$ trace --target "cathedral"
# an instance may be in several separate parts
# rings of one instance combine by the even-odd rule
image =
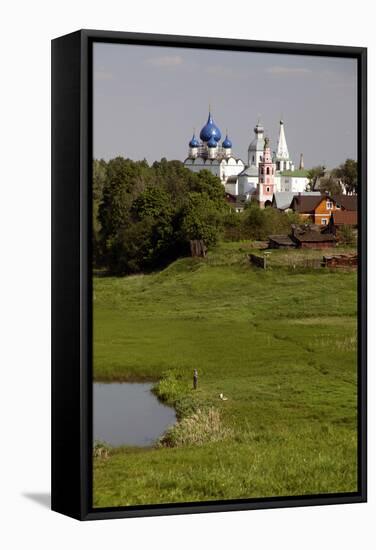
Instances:
[[[230,196],[247,201],[255,201],[262,207],[271,203],[274,195],[282,192],[295,193],[301,193],[305,191],[309,182],[304,166],[303,155],[300,155],[299,170],[295,169],[288,150],[283,121],[280,121],[279,136],[276,151],[272,153],[270,147],[269,140],[264,134],[264,127],[258,122],[254,129],[254,137],[249,146],[247,163],[233,154],[232,142],[227,133],[221,144],[222,135],[220,129],[215,123],[210,112],[207,121],[201,130],[198,139],[194,133],[189,143],[188,156],[184,162],[186,167],[195,172],[206,169],[219,178]]]

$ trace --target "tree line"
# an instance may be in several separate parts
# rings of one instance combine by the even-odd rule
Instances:
[[[95,267],[104,269],[113,274],[127,274],[150,271],[161,268],[177,258],[190,254],[190,240],[203,240],[207,248],[213,246],[220,240],[265,239],[271,233],[288,232],[292,223],[299,221],[294,213],[286,214],[270,208],[261,210],[258,206],[248,203],[243,213],[236,213],[226,199],[224,187],[218,178],[206,170],[194,174],[179,161],[168,161],[164,158],[150,166],[146,161],[134,161],[121,157],[108,160],[93,160],[93,258]]]
[[[343,164],[331,170],[327,170],[325,166],[323,165],[316,166],[308,170],[308,177],[310,181],[309,186],[311,190],[318,188],[321,193],[338,194],[342,194],[344,188],[346,194],[356,194],[358,190],[358,166],[356,161],[348,158]]]

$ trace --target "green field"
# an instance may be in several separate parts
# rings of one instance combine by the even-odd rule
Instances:
[[[155,380],[157,394],[176,408],[180,422],[157,447],[149,449],[123,447],[111,450],[109,459],[94,459],[94,507],[158,503],[347,492],[357,491],[356,314],[356,271],[299,268],[299,258],[323,256],[321,251],[272,251],[268,260],[270,268],[265,271],[250,266],[247,257],[247,243],[225,243],[210,252],[207,259],[180,259],[161,272],[120,278],[96,277],[94,283],[94,368],[96,381]],[[199,389],[192,391],[192,374],[195,367],[199,373]],[[223,402],[218,396],[221,392],[229,399]]]

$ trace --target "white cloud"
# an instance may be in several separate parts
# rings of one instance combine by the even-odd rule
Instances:
[[[167,55],[165,56],[155,57],[147,59],[146,62],[151,65],[158,67],[173,67],[181,65],[183,61],[182,57],[178,55]]]
[[[273,66],[265,69],[265,73],[266,72],[273,75],[302,75],[311,74],[312,72],[311,70],[303,67],[297,67],[277,66]]]

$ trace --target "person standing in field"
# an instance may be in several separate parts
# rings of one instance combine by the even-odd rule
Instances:
[[[193,389],[197,389],[198,381],[198,373],[197,369],[194,369],[193,378]]]

